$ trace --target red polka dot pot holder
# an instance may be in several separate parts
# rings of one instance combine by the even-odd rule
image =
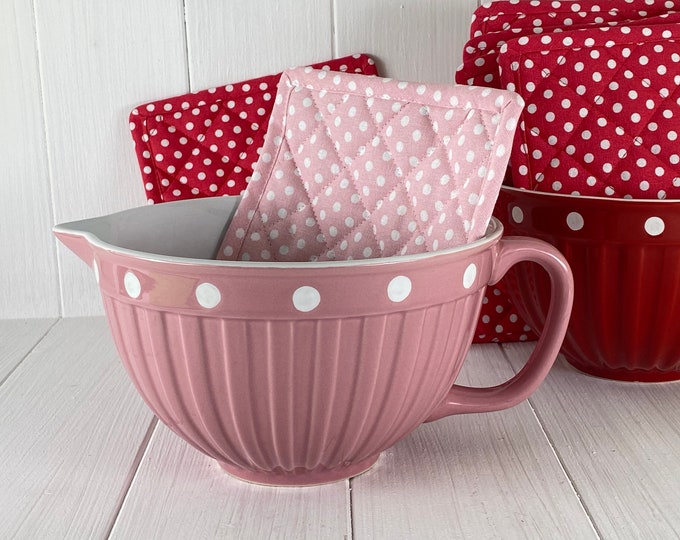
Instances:
[[[560,122],[571,130],[567,116],[584,114],[582,106],[574,109],[573,96],[567,96],[566,79],[556,78],[558,57],[551,55],[549,60],[531,57],[539,71],[517,65],[521,72],[541,73],[542,68],[557,86],[543,94],[529,83],[528,87],[509,86],[523,96],[526,102],[511,159],[513,167],[524,165],[522,172],[527,174],[518,182],[531,188],[584,194],[593,192],[611,196],[677,197],[677,181],[671,168],[677,169],[678,157],[671,151],[676,130],[672,125],[676,100],[672,92],[680,81],[676,80],[677,64],[660,62],[662,74],[640,75],[640,68],[630,69],[646,92],[654,86],[658,93],[641,101],[641,91],[619,85],[622,95],[634,90],[625,102],[620,98],[618,102],[627,108],[618,115],[621,119],[627,112],[628,120],[619,125],[606,117],[590,115],[598,130],[583,129],[573,121],[572,139],[567,139],[563,133],[550,133],[551,124]],[[680,23],[680,3],[676,0],[598,0],[586,2],[539,0],[499,0],[494,2],[484,1],[474,13],[469,40],[464,49],[463,61],[456,74],[457,83],[506,89],[500,73],[499,52],[505,43],[514,44],[519,38],[530,37],[530,44],[543,51],[541,44],[559,39],[560,34],[580,29],[598,33],[600,27],[647,26]],[[501,284],[487,294],[475,341],[512,341],[535,338],[517,315]],[[601,182],[608,165],[594,180],[578,160],[574,166],[567,166],[587,139],[590,147],[587,151],[580,150],[584,160],[603,161],[604,147],[616,153],[617,161],[612,163],[612,175],[621,154],[634,164],[629,181],[636,191],[615,191],[613,186]],[[533,138],[555,143],[555,137],[560,137],[557,148],[528,146]],[[632,134],[633,146],[613,148],[613,142]],[[604,107],[592,83],[587,83],[586,95]],[[646,68],[652,71],[660,53],[650,56],[642,55],[642,62],[650,58]],[[643,143],[654,157],[634,154]],[[529,183],[527,161],[534,165],[534,181]],[[629,173],[619,167],[620,184],[625,183]],[[590,57],[584,71],[592,71],[597,59]],[[567,161],[552,154],[561,145]],[[610,98],[616,85],[630,80],[616,81],[616,75],[611,81]],[[650,98],[656,105],[656,119],[646,123],[653,115],[647,107],[654,107]],[[518,152],[521,137],[528,138],[523,153]],[[598,47],[591,45],[593,57],[603,53]],[[615,136],[607,138],[602,129],[612,129]],[[560,103],[566,98],[571,107],[565,110]],[[541,100],[549,100],[548,95],[557,99],[547,106]],[[567,50],[561,62],[574,58]],[[667,133],[666,140],[654,142],[653,135],[662,138]],[[611,59],[602,55],[601,63],[605,64]],[[666,85],[659,83],[659,78],[666,78]],[[676,56],[667,49],[672,61]],[[516,76],[506,72],[504,76],[510,78]],[[619,108],[614,101],[610,108]],[[664,106],[659,103],[666,96]],[[552,181],[545,178],[552,173]],[[578,145],[572,140],[579,137]],[[603,68],[599,73],[611,71]],[[635,102],[630,96],[638,96]]]
[[[474,343],[488,343],[492,342],[501,343],[536,340],[537,337],[520,317],[503,288],[502,280],[497,286],[488,287],[484,297],[479,320],[475,332]]]
[[[603,25],[612,20],[619,20],[645,18],[676,10],[678,6],[677,0],[589,0],[585,1],[575,0],[484,0],[474,12],[470,27],[470,39],[496,32],[517,28],[540,28],[546,26],[569,28],[579,24],[596,22]]]
[[[504,175],[522,102],[514,92],[474,87],[418,84],[352,74],[333,73],[310,69],[284,71],[262,152],[241,202],[226,233],[218,258],[245,260],[286,261],[341,260],[384,257],[438,250],[474,241],[484,236]]]
[[[522,37],[504,44],[498,57],[503,87],[514,90],[524,97],[526,104],[515,141],[511,161],[513,183],[518,187],[559,193],[634,198],[679,198],[680,192],[678,137],[680,66],[680,24],[610,27]]]
[[[654,17],[641,17],[640,14],[647,13],[640,9],[631,10],[611,9],[604,11],[570,13],[574,18],[557,17],[553,11],[544,16],[546,22],[541,18],[515,18],[512,23],[508,22],[504,25],[504,29],[470,38],[464,49],[463,61],[456,71],[456,83],[501,88],[498,61],[498,54],[502,46],[510,40],[532,35],[554,33],[577,29],[594,28],[605,26],[624,26],[680,23],[680,11],[675,11],[658,14],[652,5],[650,11]],[[679,9],[680,3],[668,2]]]
[[[223,195],[238,195],[245,189],[262,146],[280,77],[280,73],[143,104],[130,113],[130,129],[143,179],[146,196],[150,203]],[[368,55],[354,55],[313,65],[317,69],[377,75],[375,63]]]

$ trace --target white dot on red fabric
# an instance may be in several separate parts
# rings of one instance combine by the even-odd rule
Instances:
[[[653,168],[658,179],[664,178],[665,183],[657,183],[657,190],[666,193],[668,185],[673,183],[671,175],[658,176],[655,171],[668,163],[669,152],[663,150],[663,144],[658,143],[659,137],[651,138],[648,133],[667,133],[675,130],[659,129],[657,120],[666,121],[670,120],[677,105],[660,109],[661,100],[670,95],[668,88],[676,85],[671,76],[664,84],[663,79],[673,72],[667,68],[674,54],[679,58],[676,38],[680,37],[680,31],[671,25],[640,29],[632,27],[625,30],[610,28],[606,35],[598,30],[593,30],[588,40],[576,33],[568,39],[568,53],[561,53],[560,59],[565,59],[555,77],[555,86],[549,89],[537,87],[540,91],[533,95],[527,104],[527,114],[531,114],[537,104],[542,110],[541,118],[554,119],[552,115],[546,116],[546,111],[552,113],[547,102],[550,92],[557,94],[557,88],[576,88],[576,93],[587,101],[580,107],[573,107],[573,112],[584,118],[598,107],[602,108],[603,114],[596,114],[594,119],[602,132],[592,130],[592,140],[598,140],[603,153],[591,155],[593,165],[599,167],[604,174],[618,175],[618,164],[605,156],[615,153],[614,159],[629,160],[633,156],[612,139],[613,133],[619,138],[634,130],[639,131],[634,144],[641,147],[662,147],[657,151],[651,152],[660,160]],[[642,194],[653,187],[654,183],[644,179],[637,182],[631,181],[625,186],[613,185],[617,189],[605,190],[605,185],[612,182],[598,182],[591,186],[596,189],[585,193],[600,195]],[[539,59],[532,68],[536,71],[555,68],[556,54],[533,56],[535,43],[541,40],[544,53],[552,47],[548,40],[533,36],[521,41],[533,61]],[[521,77],[530,81],[545,79],[544,72],[534,75],[524,62],[517,64],[513,58],[508,58],[507,66],[519,70],[524,70]],[[582,129],[581,125],[568,118],[562,121],[565,127],[564,131],[571,133]],[[575,180],[582,186],[590,187],[586,181],[592,176],[586,168]],[[561,143],[560,134],[546,132],[547,137],[552,135],[551,145],[559,148]],[[597,84],[590,83],[586,80],[580,85],[574,85],[573,81],[581,79],[589,70],[591,79]],[[530,184],[522,187],[541,189],[556,184],[549,182],[539,186]],[[624,40],[617,33],[626,34],[631,44],[623,47]],[[573,90],[561,93],[573,103]],[[571,155],[582,156],[587,154],[581,147]],[[597,94],[591,90],[601,81],[605,84],[597,87]],[[622,129],[627,123],[635,126],[630,130]],[[532,149],[530,145],[526,156],[533,157]],[[580,79],[571,76],[583,70]],[[648,111],[654,112],[656,118],[652,121]],[[648,126],[647,131],[640,131],[638,126]],[[528,180],[537,174],[528,171]],[[656,43],[662,33],[668,36]],[[546,102],[535,101],[538,95]],[[572,109],[565,109],[567,116],[572,113]],[[607,54],[601,54],[604,47],[608,48]],[[530,125],[526,125],[525,130],[535,129]],[[537,169],[546,167],[536,162]],[[618,99],[612,94],[608,90],[618,93]],[[626,115],[614,121],[622,112]],[[579,56],[579,45],[584,53]],[[622,96],[626,103],[620,103]],[[519,163],[515,170],[521,170]],[[648,159],[646,167],[651,166]],[[577,38],[583,41],[575,43]],[[607,123],[607,117],[613,120]]]

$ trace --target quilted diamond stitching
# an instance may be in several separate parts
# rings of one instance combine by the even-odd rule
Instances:
[[[471,38],[464,47],[463,63],[456,70],[456,81],[462,84],[480,85],[496,88],[501,88],[498,61],[498,57],[501,47],[509,41],[524,36],[565,32],[571,31],[576,29],[597,28],[605,26],[604,22],[597,22],[586,23],[582,18],[572,25],[555,26],[538,26],[522,25],[510,28],[505,31],[492,32]],[[659,9],[653,9],[655,15],[642,18],[629,18],[641,15],[637,12],[629,11],[621,13],[611,13],[612,17],[605,24],[610,27],[680,23],[680,11],[669,11],[658,15]],[[673,7],[680,9],[680,2]]]
[[[267,122],[279,75],[271,75],[152,102],[135,108],[130,115],[130,127],[149,203],[180,199],[240,193],[246,186],[264,136],[264,128]],[[355,55],[313,65],[314,67],[342,72],[376,73],[375,63],[367,55]],[[200,122],[194,130],[184,130],[184,123],[195,118]],[[219,127],[224,129],[224,143],[212,136]],[[237,120],[244,134],[229,135]],[[231,116],[229,122],[220,122],[220,116],[225,113]],[[161,137],[168,140],[167,148],[160,144]],[[250,134],[253,121],[260,125]],[[183,135],[188,141],[183,145],[178,142]],[[178,150],[184,154],[178,158],[172,154]],[[243,114],[249,114],[245,120],[238,117]],[[176,119],[175,114],[181,114],[184,118]],[[210,122],[210,126],[204,126],[206,120]],[[190,114],[196,109],[197,115]],[[207,158],[211,164],[204,163]]]
[[[410,169],[404,172],[402,168],[397,166],[400,171],[396,176],[402,179],[386,194],[373,205],[367,205],[360,192],[359,186],[356,185],[357,176],[355,173],[357,168],[350,169],[347,160],[338,152],[336,154],[342,164],[342,166],[349,176],[353,179],[356,191],[359,195],[359,199],[363,206],[365,211],[371,216],[380,209],[380,205],[394,194],[398,193],[403,188],[406,192],[405,196],[397,202],[408,203],[410,194],[409,183],[410,177],[429,156],[425,155],[421,157],[413,156],[410,159],[414,157],[419,161],[416,163],[409,163]],[[395,154],[395,149],[388,146],[386,137],[384,132],[393,122],[401,117],[406,112],[411,109],[408,107],[400,107],[399,111],[394,112],[393,117],[383,122],[383,127],[379,127],[376,119],[372,112],[371,107],[366,103],[368,113],[371,115],[376,132],[371,139],[378,138],[380,142],[393,157]],[[419,236],[426,238],[427,234],[418,218],[414,213],[413,205],[407,205],[412,217],[411,222],[416,223],[415,229],[405,240],[401,242],[401,246],[396,252],[401,252],[410,241]],[[334,243],[327,245],[328,249],[332,251],[350,235],[355,231],[350,227],[347,233],[336,239]],[[377,242],[380,253],[384,254],[385,248]],[[360,147],[364,147],[369,144],[373,145],[371,141],[366,140]],[[322,123],[328,128],[325,117],[322,117]],[[432,133],[436,139],[438,134],[433,127]],[[359,153],[352,162],[353,167],[359,155]],[[373,233],[375,234],[376,227],[373,223]],[[427,117],[432,126],[432,120],[428,115]],[[426,154],[428,149],[425,149]]]
[[[529,113],[523,113],[523,124],[517,134],[517,141],[522,141],[521,145],[516,145],[517,152],[513,155],[513,167],[516,171],[523,165],[527,167],[526,177],[531,184],[525,187],[544,190],[550,189],[554,180],[558,181],[570,167],[577,167],[594,180],[586,186],[578,186],[577,192],[602,195],[631,197],[631,192],[639,197],[642,192],[620,180],[620,175],[631,163],[629,155],[619,155],[617,159],[611,159],[612,170],[605,175],[596,167],[601,161],[593,159],[589,165],[587,153],[570,155],[566,150],[572,142],[582,136],[585,127],[593,128],[591,117],[603,118],[610,124],[617,126],[618,142],[615,146],[628,152],[632,150],[637,160],[644,159],[648,166],[640,171],[634,170],[638,175],[649,174],[650,170],[658,168],[668,169],[669,164],[651,151],[651,145],[640,145],[641,135],[654,117],[659,115],[660,109],[668,105],[678,93],[677,87],[650,109],[638,105],[635,110],[641,115],[634,132],[620,127],[620,120],[609,106],[604,106],[610,97],[617,95],[617,90],[609,90],[612,82],[626,79],[620,75],[631,69],[642,55],[637,53],[656,44],[678,44],[678,39],[649,39],[641,43],[632,43],[625,40],[627,29],[619,27],[617,31],[622,33],[624,40],[608,47],[597,45],[592,46],[602,55],[607,54],[606,58],[598,60],[599,65],[605,65],[607,59],[616,61],[616,70],[603,71],[607,76],[598,83],[590,82],[590,87],[584,96],[578,94],[573,84],[560,84],[561,97],[570,99],[575,108],[580,107],[593,112],[575,124],[569,138],[561,138],[559,147],[550,144],[547,139],[550,133],[542,133],[529,121]],[[521,50],[516,60],[520,68],[515,74],[518,88],[525,88],[524,72],[521,67],[528,58],[540,65],[545,62],[545,55],[529,46]],[[554,73],[545,73],[542,85],[537,85],[531,95],[541,95],[548,89],[554,87]],[[504,80],[508,79],[509,59],[503,58]],[[646,85],[653,97],[660,97],[658,89],[651,88],[649,80]],[[551,48],[553,55],[561,51],[568,55],[571,48]],[[609,29],[599,29],[603,37],[617,39],[616,35],[609,35]],[[545,166],[555,160],[560,164],[551,174],[552,167]],[[594,105],[591,100],[593,95],[599,96],[603,102]],[[544,155],[534,159],[532,153],[538,150]],[[628,57],[621,61],[623,48],[627,50]],[[603,186],[602,177],[610,182]],[[602,133],[612,134],[611,128]],[[555,73],[562,74],[560,70],[556,68]],[[550,186],[540,187],[544,182]],[[579,141],[577,148],[584,145]],[[530,106],[531,98],[526,96]],[[674,182],[670,188],[677,187]],[[645,31],[638,27],[639,32]],[[507,46],[502,55],[506,54]]]
[[[347,174],[351,177],[365,211],[362,216],[364,221],[355,227],[361,227],[363,223],[368,222],[370,217],[381,208],[385,201],[391,198],[393,194],[397,195],[402,188],[406,191],[396,203],[408,203],[410,194],[409,183],[409,178],[425,157],[410,156],[418,159],[418,163],[409,164],[410,169],[404,173],[403,168],[396,166],[395,175],[401,179],[390,192],[377,201],[376,205],[367,205],[361,192],[356,183],[358,179],[356,173],[357,168],[353,165],[358,159],[352,161],[353,169],[349,168],[349,163],[338,153],[340,159]],[[367,105],[368,110],[372,117],[377,131],[374,135],[393,157],[396,153],[388,146],[384,131],[395,120],[401,117],[401,114],[410,109],[401,108],[389,121],[384,121],[385,129],[375,125],[375,118],[372,114],[371,107]],[[411,222],[416,224],[414,230],[402,242],[396,252],[401,252],[414,238],[421,237],[426,238],[426,232],[417,218],[413,213],[413,205],[405,205],[410,212],[412,218]],[[328,250],[334,252],[335,248],[355,231],[351,227],[342,237],[337,239],[332,245],[328,245]],[[377,242],[380,254],[384,254],[385,248]],[[372,223],[373,234],[376,235],[376,225]],[[365,145],[372,144],[372,141],[366,141]]]
[[[578,157],[584,157],[577,154],[573,156],[566,153],[565,149],[581,136],[583,126],[592,127],[592,122],[585,122],[593,115],[589,115],[585,118],[575,127],[569,138],[563,140],[564,144],[559,147],[551,145],[542,137],[543,148],[550,149],[554,152],[542,162],[548,162],[553,159],[558,159],[570,162],[574,166],[580,167],[589,173],[592,178],[598,178],[602,176],[601,171]],[[616,145],[624,148],[635,149],[638,158],[643,157],[659,166],[664,166],[668,165],[652,153],[650,148],[639,143],[643,132],[661,108],[660,104],[652,110],[643,111],[648,116],[642,116],[636,131],[627,131],[622,128],[623,132],[619,133],[620,139],[626,138],[628,142]],[[595,94],[604,96],[611,82],[618,79],[620,73],[629,68],[634,61],[629,59],[629,63],[620,63],[616,71],[612,71],[607,79],[603,79],[599,87],[603,90]],[[569,93],[572,102],[578,102],[580,107],[591,107],[593,104],[577,93],[571,85],[563,85],[564,90]],[[620,160],[612,160],[613,168],[607,177],[610,179],[618,175],[626,165],[626,156],[620,156]],[[602,107],[595,110],[608,122],[617,123],[618,119],[611,109]],[[602,187],[606,194],[616,196],[619,192],[611,182]],[[529,142],[528,134],[525,130],[523,134],[528,148],[537,148],[535,141]],[[530,171],[529,176],[535,179],[540,178],[542,173],[532,174]],[[673,99],[678,92],[676,88],[671,95],[664,99]],[[534,135],[535,130],[529,130],[529,134]],[[635,59],[636,55],[633,50],[631,57]],[[658,91],[654,96],[659,97]],[[618,58],[611,55],[611,59]],[[604,102],[609,101],[604,97]],[[538,92],[543,88],[537,88]]]
[[[399,202],[404,203],[412,217],[411,223],[416,223],[415,228],[406,239],[406,241],[402,241],[401,246],[396,252],[402,252],[403,248],[413,240],[419,236],[426,238],[427,234],[421,223],[422,222],[414,212],[413,205],[410,204],[410,191],[408,185],[411,174],[418,170],[418,166],[427,160],[428,156],[410,156],[418,158],[418,164],[409,165],[409,170],[396,175],[402,179],[387,193],[382,198],[378,199],[376,204],[371,205],[367,205],[356,183],[356,167],[351,167],[347,160],[348,156],[344,156],[339,153],[332,143],[329,147],[333,147],[336,151],[336,156],[341,165],[340,169],[346,173],[348,177],[352,178],[356,191],[359,195],[359,201],[363,204],[364,211],[368,213],[367,217],[362,221],[366,222],[374,215],[376,211],[380,209],[380,203],[384,203],[394,193],[405,190],[405,194]],[[399,112],[395,112],[392,118],[383,122],[384,127],[375,126],[377,131],[370,139],[379,138],[380,142],[393,156],[395,153],[394,148],[390,148],[387,144],[386,138],[381,135],[387,127],[395,121],[399,119],[402,114],[411,109],[402,107]],[[329,252],[334,252],[337,247],[349,236],[355,233],[356,229],[361,226],[361,224],[348,227],[347,233],[339,236],[333,235],[330,237],[336,239],[332,242],[326,242],[326,247]],[[338,173],[333,180],[328,182],[322,187],[321,192],[335,184],[341,175]],[[325,116],[320,121],[319,130],[330,127],[326,124]],[[287,216],[274,222],[270,222],[270,229],[289,217]],[[371,144],[371,141],[365,140],[359,146],[360,148]],[[376,241],[376,245],[381,253],[385,250]],[[313,198],[307,190],[306,190],[310,204]],[[450,166],[449,171],[453,176],[453,165],[449,162]],[[299,170],[300,167],[293,154],[293,160]],[[378,123],[373,115],[374,125]],[[371,113],[371,108],[367,105],[367,110]],[[317,216],[317,222],[322,221]],[[310,92],[310,96],[314,96],[313,92]],[[317,111],[321,108],[317,104]],[[354,166],[354,159],[350,165]],[[463,128],[459,125],[459,131]],[[312,204],[313,208],[317,205]],[[433,129],[435,136],[437,135]],[[358,153],[356,157],[360,157]],[[453,203],[449,200],[449,204]],[[332,139],[327,139],[332,142]]]
[[[194,153],[196,148],[200,148],[201,157],[217,161],[223,165],[223,175],[241,172],[238,168],[244,165],[243,169],[250,170],[257,157],[255,149],[248,147],[245,150],[237,145],[230,149],[227,142],[213,150],[212,138],[217,138],[216,131],[220,129],[215,121],[219,115],[223,115],[228,111],[226,103],[222,100],[218,100],[213,104],[219,108],[207,117],[204,111],[213,105],[205,104],[193,108],[201,111],[197,116],[203,119],[203,128],[197,135],[183,128],[187,122],[171,122],[167,120],[165,114],[157,115],[144,121],[143,125],[147,135],[162,125],[166,126],[166,131],[172,131],[174,135],[173,141],[178,142],[183,137],[192,143],[189,148],[180,157],[170,161],[171,165],[179,164],[184,171],[184,175],[176,168],[174,174],[158,162],[154,170],[157,180],[157,185],[161,186],[162,172],[173,179],[169,186],[159,190],[163,193],[169,193],[177,183],[184,185],[180,178],[189,174],[186,165],[193,164],[192,156],[199,155]],[[198,184],[200,193],[207,196],[216,194],[210,190],[208,182]],[[149,146],[154,156],[160,149],[160,142],[156,142],[155,138],[150,138]],[[261,127],[259,123],[250,122],[247,127],[255,131]],[[244,122],[235,124],[243,130]],[[210,173],[215,173],[215,168],[209,167]],[[192,107],[186,107],[182,112],[189,111]],[[221,177],[216,174],[217,178],[210,178],[218,181]],[[249,164],[245,163],[247,159],[253,160]],[[256,124],[257,128],[250,128]],[[221,193],[224,189],[215,192]],[[204,124],[209,121],[209,125]]]
[[[433,109],[443,108],[439,105],[429,109],[426,101],[409,101],[403,98],[393,97],[383,94],[379,96],[368,95],[362,97],[349,92],[341,92],[334,89],[310,87],[300,96],[304,83],[299,83],[294,75],[289,76],[293,90],[287,92],[285,97],[280,100],[279,107],[282,124],[278,126],[274,117],[267,137],[277,141],[275,155],[270,151],[260,157],[267,163],[257,169],[252,181],[256,183],[263,179],[267,183],[270,177],[282,171],[275,169],[274,164],[282,159],[282,163],[292,161],[297,181],[286,188],[291,196],[298,192],[297,186],[301,184],[305,190],[304,201],[296,199],[297,207],[278,210],[280,215],[270,220],[271,205],[267,206],[265,199],[273,200],[277,195],[264,186],[259,194],[255,193],[257,200],[252,202],[248,201],[251,184],[246,192],[242,205],[243,209],[239,208],[225,239],[224,245],[228,250],[222,254],[228,258],[240,258],[253,255],[265,258],[272,256],[277,257],[275,245],[269,240],[273,231],[278,235],[287,235],[287,231],[278,227],[283,223],[292,227],[303,226],[306,221],[296,217],[297,212],[309,217],[309,206],[315,207],[319,202],[319,197],[325,190],[337,188],[340,182],[351,179],[352,184],[362,174],[357,171],[366,163],[363,158],[371,155],[375,160],[384,149],[393,154],[398,154],[399,148],[395,146],[390,146],[386,132],[395,122],[416,110],[416,118],[422,115],[420,127],[429,126],[428,135],[419,132],[419,139],[429,135],[429,140],[438,144],[413,144],[420,151],[413,153],[407,153],[408,170],[404,165],[401,178],[388,185],[389,189],[372,205],[366,203],[361,190],[366,188],[366,182],[354,186],[353,194],[359,194],[355,204],[361,203],[361,217],[357,223],[353,222],[343,229],[343,234],[329,235],[335,239],[329,242],[323,230],[317,225],[325,220],[321,212],[331,211],[330,207],[322,205],[317,215],[312,219],[317,242],[325,244],[326,250],[320,254],[313,254],[311,259],[336,257],[335,248],[359,229],[363,227],[362,233],[366,233],[367,225],[371,225],[371,246],[377,246],[381,255],[386,255],[386,245],[385,238],[376,238],[378,227],[376,223],[375,208],[380,209],[380,205],[404,207],[411,213],[415,210],[414,195],[409,188],[419,186],[419,172],[430,165],[437,156],[449,158],[444,160],[448,168],[448,174],[441,175],[455,177],[457,173],[451,150],[444,144],[444,140],[435,124],[435,118],[431,113]],[[517,96],[501,91],[465,88],[472,100],[459,107],[448,106],[446,115],[442,116],[442,121],[446,118],[447,122],[455,117],[447,113],[462,109],[465,122],[476,115],[483,117],[481,132],[474,131],[476,136],[483,136],[484,160],[477,160],[475,171],[479,178],[475,181],[484,188],[484,183],[490,180],[492,156],[497,149],[502,156],[501,148],[496,147],[489,133],[491,129],[498,137],[499,129],[505,128],[507,137],[508,127],[496,125],[513,114],[515,119],[521,106],[516,100]],[[364,115],[360,115],[360,120],[365,121],[368,117],[374,129],[366,129],[366,134],[358,140],[352,140],[353,136],[343,142],[335,130],[343,121],[343,115],[325,117],[322,111],[330,106],[334,109],[343,106],[350,108],[360,104],[366,107]],[[327,180],[328,167],[314,169],[317,175],[323,174],[324,185],[317,187],[304,171],[311,163],[312,149],[304,148],[313,138],[317,138],[319,133],[323,133],[328,143],[319,146],[334,150],[335,163],[339,164]],[[428,216],[419,220],[419,215],[410,214],[414,217],[407,225],[416,224],[414,229],[409,228],[407,238],[399,238],[398,250],[396,254],[403,251],[404,247],[416,244],[419,250],[430,249],[437,249],[437,242],[424,246],[433,228],[432,221]],[[296,127],[295,107],[307,99],[315,106],[317,126],[301,139],[297,140],[298,131],[306,132],[306,125],[303,121]],[[378,118],[373,105],[378,102],[384,111],[385,102],[402,101],[401,108],[388,118]],[[474,101],[485,101],[478,96],[482,91],[488,102],[498,100],[488,111],[472,105]],[[391,174],[396,170],[398,161],[391,157],[389,164]],[[464,204],[476,211],[478,195],[472,200]],[[375,256],[375,249],[364,250],[363,256]],[[303,149],[302,161],[296,157],[296,151]],[[370,152],[363,156],[361,148],[372,147]],[[464,217],[465,212],[460,207],[454,210]],[[273,129],[281,130],[283,136],[271,133]],[[452,205],[461,201],[446,201],[446,205]],[[351,142],[351,151],[342,146]],[[466,223],[465,231],[469,233],[470,223]],[[502,177],[496,179],[499,188]],[[315,187],[314,193],[309,189],[310,185]],[[397,194],[401,195],[401,200],[395,200]],[[389,219],[390,215],[386,214],[381,217]],[[440,207],[438,215],[446,208]],[[495,197],[489,203],[492,208]],[[289,255],[287,246],[286,252],[281,255]],[[468,184],[475,179],[469,177]],[[353,258],[352,254],[342,258]],[[460,132],[462,125],[455,128]],[[458,222],[465,223],[463,219],[459,218]],[[474,161],[474,155],[467,161]],[[499,99],[504,105],[499,107]],[[380,147],[379,151],[374,150],[376,146]],[[421,213],[424,208],[416,210]],[[292,238],[286,237],[289,243]],[[362,245],[366,249],[366,241]]]

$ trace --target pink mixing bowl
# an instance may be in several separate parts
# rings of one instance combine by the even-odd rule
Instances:
[[[618,199],[552,194],[503,187],[495,210],[509,234],[530,236],[545,240],[558,248],[568,260],[574,274],[575,288],[574,308],[562,351],[569,362],[580,370],[601,377],[630,381],[664,381],[680,379],[680,226],[680,201]],[[508,293],[521,315],[532,328],[539,331],[545,324],[549,298],[550,282],[544,272],[535,265],[523,263],[512,270],[504,281]]]
[[[424,422],[451,414],[504,409],[524,400],[544,378],[557,354],[565,332],[573,295],[571,274],[561,255],[547,244],[531,239],[502,239],[502,226],[494,219],[485,238],[463,247],[418,255],[367,260],[308,263],[272,263],[212,260],[240,198],[234,196],[162,204],[55,227],[57,237],[95,269],[112,334],[126,369],[144,399],[161,420],[192,445],[218,461],[226,471],[244,480],[275,485],[301,485],[330,482],[361,473],[372,465],[380,453]],[[555,281],[547,327],[525,369],[509,381],[495,388],[465,388],[454,384],[472,339],[486,284],[496,282],[510,266],[521,260],[533,260],[543,264]]]

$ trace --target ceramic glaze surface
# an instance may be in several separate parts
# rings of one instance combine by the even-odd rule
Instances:
[[[407,257],[318,263],[259,263],[211,260],[238,199],[226,197],[164,204],[55,228],[57,236],[96,270],[109,324],[126,370],[151,409],[181,437],[217,461],[230,473],[248,481],[278,485],[304,485],[335,481],[363,472],[389,447],[423,422],[451,414],[504,409],[524,400],[540,383],[555,359],[567,322],[572,296],[570,271],[557,251],[536,240],[502,240],[502,226],[494,220],[485,238],[461,248]],[[481,389],[454,385],[471,342],[486,284],[495,282],[518,260],[534,260],[545,266],[555,279],[553,317],[525,370],[501,386]],[[162,225],[172,219],[174,233]],[[202,246],[194,240],[200,231]]]
[[[629,200],[557,195],[503,187],[496,212],[510,234],[536,237],[551,243],[563,253],[572,268],[575,284],[574,309],[562,350],[569,362],[580,370],[597,376],[628,381],[663,381],[680,379],[680,334],[677,330],[677,322],[680,318],[680,284],[677,270],[680,259],[680,201]],[[519,312],[534,329],[540,330],[544,326],[550,285],[548,277],[534,265],[520,264],[508,274],[506,289]]]

